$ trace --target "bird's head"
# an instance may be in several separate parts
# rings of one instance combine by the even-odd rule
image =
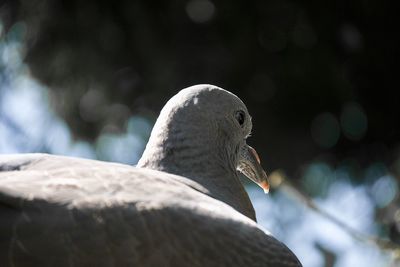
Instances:
[[[235,95],[221,88],[211,85],[196,85],[182,90],[168,101],[161,112],[154,127],[147,149],[154,150],[155,143],[162,150],[163,158],[159,161],[162,166],[154,168],[166,171],[173,166],[181,165],[171,172],[182,175],[188,172],[178,173],[186,168],[183,156],[191,156],[188,152],[192,148],[192,157],[199,157],[193,159],[204,170],[208,167],[203,165],[206,161],[209,167],[211,160],[213,165],[217,165],[223,168],[237,170],[268,192],[269,186],[267,176],[260,163],[260,159],[256,151],[246,143],[246,139],[250,136],[252,125],[251,117],[244,103]],[[207,151],[207,158],[201,159],[200,151]],[[149,167],[151,162],[146,163],[144,158],[140,165]],[[195,164],[191,164],[190,169],[196,168]]]

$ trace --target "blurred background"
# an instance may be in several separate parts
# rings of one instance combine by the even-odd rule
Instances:
[[[254,128],[249,143],[256,148],[276,188],[267,197],[259,188],[247,183],[247,189],[255,206],[259,222],[292,249],[306,267],[397,266],[395,254],[373,238],[380,238],[400,245],[399,179],[400,175],[400,98],[397,65],[399,45],[396,10],[385,1],[303,1],[275,0],[235,1],[219,0],[155,1],[0,0],[0,153],[43,152],[135,164],[141,155],[158,114],[164,103],[180,89],[199,83],[211,83],[232,91],[244,101],[253,117]],[[312,200],[323,210],[338,219],[339,223],[307,207],[301,200]]]

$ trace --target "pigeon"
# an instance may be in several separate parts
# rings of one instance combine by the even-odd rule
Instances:
[[[239,178],[239,173],[243,174],[267,192],[269,188],[267,176],[261,165],[256,151],[245,142],[251,132],[252,122],[246,106],[235,94],[213,85],[203,84],[189,87],[180,91],[167,102],[157,120],[142,156],[135,167],[123,164],[45,154],[0,155],[0,266],[20,267],[31,266],[178,266],[240,266],[289,267],[302,265],[290,249],[257,224],[253,206]]]

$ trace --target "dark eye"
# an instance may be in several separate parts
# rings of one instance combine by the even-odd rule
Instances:
[[[244,126],[243,125],[245,121],[245,115],[244,111],[240,110],[235,113],[235,118],[239,124],[240,126]]]

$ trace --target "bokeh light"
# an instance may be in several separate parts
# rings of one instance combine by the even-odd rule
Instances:
[[[207,0],[189,0],[186,6],[186,11],[189,17],[193,22],[200,23],[204,23],[210,20],[213,16],[215,12],[215,7],[213,3],[211,1]]]
[[[315,142],[320,146],[324,148],[330,148],[335,146],[340,136],[340,128],[339,123],[335,116],[332,113],[326,112],[321,114],[320,114],[312,121],[311,128],[311,134]]]
[[[347,103],[343,108],[340,119],[341,124],[344,135],[348,138],[352,140],[359,140],[366,134],[367,128],[367,118],[363,110],[359,104],[355,103]]]

